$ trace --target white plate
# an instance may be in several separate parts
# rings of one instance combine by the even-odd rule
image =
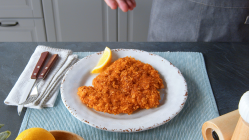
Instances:
[[[83,86],[92,86],[92,80],[99,74],[91,74],[90,71],[94,68],[101,56],[102,52],[96,53],[83,58],[75,64],[68,70],[63,79],[61,86],[61,95],[63,103],[72,115],[81,121],[93,127],[98,128],[104,130],[118,132],[134,132],[141,131],[157,127],[169,121],[177,115],[182,109],[186,101],[188,95],[187,90],[187,85],[185,80],[180,71],[168,61],[161,57],[157,55],[149,53],[144,51],[127,49],[113,49],[112,52],[112,62],[118,59],[123,57],[130,56],[145,63],[152,65],[159,73],[164,82],[165,88],[160,90],[161,99],[160,104],[157,108],[146,109],[142,109],[137,111],[130,115],[124,114],[115,115],[96,111],[88,107],[82,103],[77,94],[78,87]]]

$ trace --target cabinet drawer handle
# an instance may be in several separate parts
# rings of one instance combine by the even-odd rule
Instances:
[[[3,27],[10,27],[15,26],[19,24],[20,23],[16,22],[12,24],[13,23],[8,23],[4,24],[1,22],[0,21],[0,26]]]

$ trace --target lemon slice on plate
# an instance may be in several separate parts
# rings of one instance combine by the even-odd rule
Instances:
[[[106,67],[108,67],[111,61],[112,55],[110,48],[106,47],[103,54],[98,63],[91,72],[92,73],[99,73],[104,71]]]

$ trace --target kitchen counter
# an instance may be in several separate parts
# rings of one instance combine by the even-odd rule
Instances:
[[[75,52],[83,52],[92,51],[90,52],[102,51],[107,46],[111,48],[138,49],[151,52],[164,51],[174,51],[195,52],[199,52],[203,53],[208,75],[220,115],[222,115],[238,108],[238,105],[241,95],[249,89],[249,43],[164,43],[158,42],[152,43],[142,42],[132,43],[120,42],[122,43],[114,42],[90,42],[78,43],[71,42],[63,43],[43,43],[0,43],[0,112],[0,124],[6,124],[0,131],[10,130],[12,133],[9,139],[15,139],[18,133],[26,109],[22,112],[21,116],[18,116],[16,106],[8,106],[3,103],[5,99],[17,80],[24,68],[28,62],[30,57],[37,45],[44,45],[56,48],[70,49]]]

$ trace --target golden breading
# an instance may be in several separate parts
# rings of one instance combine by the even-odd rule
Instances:
[[[111,65],[103,72],[98,75],[92,82],[93,86],[83,86],[78,88],[78,95],[83,103],[85,103],[88,107],[93,108],[97,111],[108,112],[106,113],[114,114],[125,113],[130,114],[139,108],[145,108],[147,109],[159,106],[160,95],[158,89],[164,88],[163,82],[158,73],[151,65],[143,63],[140,61],[130,57],[125,57],[117,60]]]

